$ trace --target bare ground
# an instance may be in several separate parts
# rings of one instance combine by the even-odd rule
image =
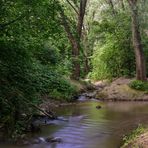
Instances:
[[[107,83],[107,81],[99,81],[94,83],[95,86],[99,88],[99,86],[102,87],[102,90],[98,90],[97,93],[96,98],[100,100],[109,101],[109,100],[112,101],[148,101],[148,96],[147,92],[143,91],[141,91],[135,90],[129,87],[128,84],[133,80],[131,79],[126,78],[120,77],[122,78],[119,78],[115,80],[111,83]]]
[[[141,134],[138,136],[132,141],[127,145],[122,147],[123,148],[148,148],[148,131],[144,132],[143,134]]]

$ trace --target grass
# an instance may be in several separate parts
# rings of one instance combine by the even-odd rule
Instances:
[[[134,141],[135,141],[138,136],[146,131],[146,127],[145,129],[142,125],[139,125],[138,128],[137,128],[134,130],[128,135],[124,136],[123,140],[124,142],[123,146],[120,147],[122,148],[126,148],[130,145],[132,145]],[[136,145],[133,146],[136,147]]]

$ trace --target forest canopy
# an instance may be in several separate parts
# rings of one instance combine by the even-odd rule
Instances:
[[[0,16],[0,109],[0,119],[10,135],[16,134],[18,128],[22,130],[23,121],[22,114],[31,114],[36,111],[29,103],[38,105],[46,95],[50,99],[72,101],[77,91],[75,85],[71,84],[71,79],[78,80],[88,78],[94,80],[109,79],[121,77],[136,77],[137,80],[146,81],[148,74],[148,13],[147,15],[148,8],[147,1],[143,0],[85,0],[27,0],[1,0],[0,7],[1,11]],[[9,130],[10,126],[12,130]]]

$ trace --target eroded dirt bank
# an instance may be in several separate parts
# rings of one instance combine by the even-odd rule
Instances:
[[[129,87],[129,83],[133,80],[131,79],[123,78],[119,78],[110,83],[106,81],[99,81],[94,83],[94,84],[98,89],[95,96],[96,99],[107,101],[148,101],[148,93],[145,91],[141,91],[135,90]]]

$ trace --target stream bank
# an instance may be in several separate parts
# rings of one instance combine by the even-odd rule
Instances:
[[[70,103],[65,102],[61,102],[53,100],[52,101],[45,97],[44,103],[39,106],[46,111],[52,111],[56,113],[58,118],[54,120],[51,120],[45,117],[41,118],[34,123],[40,125],[40,132],[27,134],[27,139],[19,142],[19,148],[23,145],[27,148],[32,148],[32,146],[36,148],[42,147],[44,148],[48,147],[49,148],[57,147],[55,148],[67,148],[69,146],[75,148],[75,147],[86,148],[98,148],[101,144],[101,148],[113,148],[121,146],[121,142],[123,135],[127,134],[140,124],[148,125],[148,116],[147,103],[143,102],[125,102],[129,100],[128,98],[123,102],[112,102],[115,101],[124,101],[120,98],[116,98],[119,96],[120,91],[116,93],[116,97],[111,97],[118,99],[113,99],[102,97],[103,98],[96,97],[106,90],[117,90],[121,87],[126,85],[127,88],[130,80],[120,78],[110,83],[106,81],[101,81],[94,83],[94,86],[88,89],[83,89],[80,91],[81,95],[77,96],[78,100]],[[17,148],[17,145],[9,145],[8,147],[4,144],[5,148]],[[90,141],[90,143],[85,143],[85,141]],[[147,93],[142,95],[147,96]],[[102,100],[107,100],[103,103]],[[136,99],[131,99],[134,101]],[[76,139],[73,141],[71,140]],[[71,137],[71,139],[68,138]]]
[[[132,132],[131,134],[125,137],[125,141],[122,147],[120,148],[147,148],[148,146],[148,128],[146,127],[139,126],[138,128],[133,131]]]
[[[96,92],[96,95],[94,97],[99,100],[106,101],[148,101],[148,90],[146,91],[141,91],[130,88],[129,86],[130,82],[134,79],[131,79],[122,77],[117,79],[116,79],[110,83],[111,82],[103,81],[99,81],[94,83],[95,86],[99,88]],[[101,90],[100,88],[99,86],[101,86]]]

